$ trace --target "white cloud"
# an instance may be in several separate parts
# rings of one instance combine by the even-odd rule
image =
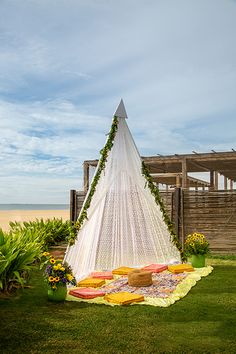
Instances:
[[[0,122],[1,140],[0,175],[6,185],[0,195],[1,200],[7,200],[7,193],[11,193],[7,183],[7,177],[15,176],[17,188],[24,190],[22,201],[31,199],[32,191],[22,184],[22,176],[37,181],[43,176],[51,187],[53,178],[81,180],[83,160],[97,158],[110,126],[111,117],[121,96],[125,101],[129,118],[128,123],[141,154],[189,153],[193,150],[206,151],[211,149],[224,150],[235,148],[236,134],[235,118],[236,110],[235,100],[236,92],[236,47],[234,43],[236,30],[236,2],[230,1],[210,0],[206,1],[168,0],[151,0],[144,3],[133,0],[109,1],[64,0],[59,2],[49,2],[45,0],[27,0],[23,1],[1,1],[0,24]],[[52,203],[59,198],[42,186],[40,200],[51,198]],[[65,195],[62,182],[59,189],[62,203]]]

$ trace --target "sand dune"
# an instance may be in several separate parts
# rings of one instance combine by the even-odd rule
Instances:
[[[64,220],[68,220],[70,217],[69,213],[70,214],[69,210],[4,210],[0,211],[0,226],[4,231],[8,231],[9,229],[9,222],[12,221],[16,221],[20,222],[25,221],[32,221],[36,219],[40,219],[43,218],[44,220],[49,219],[57,218],[61,218]]]

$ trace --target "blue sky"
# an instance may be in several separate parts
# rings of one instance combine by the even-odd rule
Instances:
[[[225,0],[145,0],[82,0],[0,0],[0,179],[0,203],[69,203],[69,189],[82,189],[82,165],[84,160],[98,158],[111,124],[112,116],[122,96],[129,117],[128,123],[140,153],[146,155],[200,152],[206,152],[211,150],[226,151],[236,147],[236,20],[236,2]]]

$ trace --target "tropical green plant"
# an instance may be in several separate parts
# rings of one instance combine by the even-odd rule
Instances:
[[[32,268],[35,261],[40,258],[43,246],[43,243],[38,233],[34,230],[29,230],[25,229],[24,231],[17,230],[13,233],[4,233],[0,228],[0,290],[8,294],[13,288],[18,286],[23,287],[27,280],[29,273]]]
[[[69,219],[68,221],[64,221],[61,219],[52,218],[54,219],[49,219],[45,220],[41,219],[37,219],[34,221],[25,222],[21,223],[17,222],[10,222],[9,224],[11,228],[11,232],[14,233],[16,230],[20,232],[25,232],[25,230],[30,230],[37,233],[43,241],[46,247],[48,247],[59,243],[71,237],[74,237],[75,231],[75,227],[71,225]]]
[[[195,232],[196,233],[190,234],[188,235],[185,241],[184,248],[186,256],[197,255],[205,255],[209,253],[209,243],[203,234]]]

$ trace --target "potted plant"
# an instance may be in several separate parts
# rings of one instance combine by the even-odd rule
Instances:
[[[196,233],[190,234],[188,235],[185,241],[184,248],[185,253],[191,262],[192,266],[195,268],[200,268],[205,266],[205,257],[209,252],[209,243],[203,234],[195,232]]]
[[[51,301],[64,301],[66,297],[67,291],[67,284],[76,285],[76,281],[74,277],[70,268],[67,263],[63,262],[59,259],[55,259],[50,253],[44,252],[42,256],[42,264],[41,268],[45,266],[44,276],[48,286],[48,299]]]

